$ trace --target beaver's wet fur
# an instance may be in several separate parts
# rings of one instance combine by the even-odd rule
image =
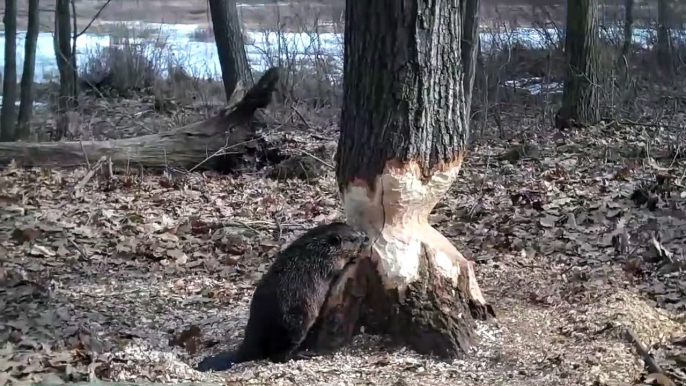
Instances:
[[[316,227],[306,232],[285,249],[276,255],[274,262],[258,283],[250,305],[250,312],[244,338],[236,351],[229,351],[205,358],[197,365],[200,371],[222,371],[230,368],[237,363],[267,358],[276,363],[282,363],[292,359],[302,359],[310,356],[303,351],[301,346],[318,317],[332,284],[343,270],[355,261],[360,252],[369,242],[367,235],[341,222],[335,222],[330,224]]]

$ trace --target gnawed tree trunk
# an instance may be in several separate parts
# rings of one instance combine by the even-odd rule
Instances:
[[[60,76],[60,82],[57,108],[56,131],[53,135],[53,139],[58,140],[63,138],[67,133],[69,126],[69,111],[73,109],[76,105],[76,70],[73,66],[74,62],[71,41],[71,34],[70,5],[69,0],[57,0],[55,11],[55,32],[54,39],[56,59]]]
[[[104,156],[110,158],[113,165],[119,169],[129,169],[140,165],[147,168],[164,168],[169,166],[200,170],[234,171],[253,163],[250,152],[258,148],[257,137],[252,124],[255,111],[268,105],[279,77],[279,69],[275,67],[268,70],[254,87],[249,90],[241,101],[216,116],[204,121],[163,133],[127,139],[108,141],[23,143],[0,144],[0,164],[7,164],[14,160],[22,166],[63,167],[83,166],[87,160],[94,161]]]
[[[16,73],[16,45],[17,23],[17,15],[16,0],[5,0],[5,11],[3,21],[5,29],[5,58],[3,78],[3,93],[2,106],[0,120],[0,140],[5,141],[10,141],[15,140],[16,112],[17,74]]]
[[[672,51],[672,46],[673,44],[671,36],[672,21],[672,11],[669,0],[658,0],[658,17],[657,40],[657,44],[656,44],[659,67],[669,75],[672,75],[673,66]]]
[[[230,100],[239,82],[243,83],[244,88],[249,88],[253,83],[252,75],[246,54],[243,36],[241,32],[240,24],[235,0],[209,0],[209,4],[218,55],[222,72],[222,77],[227,101]]]
[[[600,120],[599,102],[598,71],[599,62],[597,21],[598,15],[597,0],[567,0],[567,24],[565,36],[565,52],[568,64],[563,94],[563,104],[556,117],[556,127],[561,128],[594,124]]]
[[[634,0],[625,0],[625,10],[624,33],[624,39],[622,49],[622,56],[628,59],[631,52],[631,48],[633,39],[633,31],[634,17],[633,13],[634,7]]]
[[[464,16],[460,0],[437,2],[427,0],[397,1],[369,0],[365,2],[347,1],[346,6],[344,98],[341,122],[341,134],[336,157],[338,182],[348,222],[365,230],[374,241],[370,258],[361,260],[355,269],[351,269],[332,290],[323,313],[316,349],[332,349],[345,342],[363,326],[368,333],[387,333],[421,353],[450,357],[462,355],[473,342],[474,318],[486,318],[494,313],[484,298],[476,281],[473,264],[464,258],[451,242],[429,224],[428,215],[455,180],[461,167],[468,138],[461,45]]]
[[[29,0],[28,13],[28,22],[25,43],[25,49],[23,71],[21,81],[21,91],[20,104],[17,127],[17,138],[27,138],[30,133],[30,123],[32,115],[34,98],[33,94],[34,88],[34,81],[37,41],[39,32],[39,0]]]

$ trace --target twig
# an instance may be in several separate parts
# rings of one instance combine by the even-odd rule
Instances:
[[[308,156],[309,156],[318,161],[332,170],[335,170],[335,167],[331,164],[310,153],[304,150],[300,150],[300,152]]]
[[[237,226],[244,227],[258,234],[257,229],[269,230],[273,230],[277,229],[277,225],[273,222],[267,221],[235,221],[222,222],[222,226],[226,227]],[[292,223],[279,223],[278,225],[282,230],[297,229],[308,229],[304,225]]]
[[[276,241],[280,241],[283,234],[283,231],[278,217],[279,213],[275,213],[273,217],[274,217],[275,224],[277,229],[274,231],[276,238],[275,236]]]
[[[86,33],[86,32],[100,15],[105,8],[109,5],[112,0],[107,0],[99,9],[90,21],[80,33],[76,34],[76,38],[80,37],[81,36]]]
[[[651,373],[655,373],[664,374],[661,368],[655,361],[641,342],[638,337],[635,333],[631,328],[626,328],[626,335],[630,342],[633,343],[639,354],[640,354],[649,370]]]
[[[629,126],[634,126],[654,128],[670,128],[681,129],[685,126],[681,125],[675,125],[659,123],[642,123],[629,120],[618,120],[610,119],[609,122],[615,122],[622,125]]]
[[[90,169],[91,166],[88,158],[88,154],[87,154],[83,145],[83,143],[80,139],[79,142],[80,143],[82,152],[83,152],[87,167]]]
[[[84,260],[89,260],[89,259],[84,249],[80,246],[74,241],[73,240],[68,238],[68,240],[77,250]]]
[[[93,167],[91,167],[84,177],[77,184],[74,188],[73,194],[77,197],[80,195],[85,186],[92,178],[95,174],[96,170],[100,168],[104,164],[106,160],[106,156],[102,156]]]
[[[292,106],[292,108],[294,111],[300,118],[307,127],[308,129],[312,130],[312,128],[309,124],[305,119],[303,116],[295,106]]]
[[[193,167],[188,171],[188,173],[192,172],[199,167],[211,159],[218,156],[227,154],[229,153],[225,153],[226,150],[240,146],[263,138],[262,136],[255,138],[251,139],[238,143],[234,144],[230,146],[226,145],[221,148],[215,152]],[[228,143],[228,136],[227,141]]]

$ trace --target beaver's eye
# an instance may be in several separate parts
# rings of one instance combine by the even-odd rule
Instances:
[[[329,238],[329,242],[332,244],[337,245],[341,243],[342,241],[340,236],[338,235],[331,235]]]

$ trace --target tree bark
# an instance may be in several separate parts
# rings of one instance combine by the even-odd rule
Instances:
[[[429,224],[428,215],[454,182],[461,167],[468,138],[461,48],[464,17],[461,0],[432,1],[426,0],[408,0],[396,1],[370,0],[365,2],[347,1],[346,8],[344,98],[337,156],[337,178],[348,223],[366,231],[374,242],[369,258],[363,259],[334,285],[323,313],[317,349],[332,349],[348,340],[362,327],[369,333],[387,333],[420,353],[451,357],[463,355],[473,342],[474,318],[486,318],[495,314],[482,295],[476,280],[473,265],[460,254],[452,243]]]
[[[657,54],[659,66],[662,70],[668,73],[668,75],[672,75],[673,66],[672,53],[672,42],[671,33],[672,23],[671,21],[672,17],[671,13],[672,11],[669,0],[658,0],[658,17],[657,40]]]
[[[29,0],[28,13],[28,22],[25,43],[25,50],[23,70],[20,87],[21,91],[19,112],[16,137],[19,139],[24,139],[28,137],[30,133],[30,124],[32,116],[34,98],[33,94],[34,90],[34,80],[37,42],[39,31],[39,0]]]
[[[17,77],[16,68],[16,45],[17,23],[17,13],[16,0],[5,0],[5,12],[3,20],[5,31],[5,58],[3,80],[3,95],[0,122],[0,141],[10,141],[15,140],[16,110]]]
[[[235,0],[209,0],[209,4],[216,44],[222,72],[222,77],[227,101],[229,101],[234,93],[239,82],[243,82],[245,88],[252,86],[253,82],[251,71],[247,58],[243,38],[241,31]]]
[[[78,18],[76,10],[75,0],[70,0],[71,11],[72,29],[70,32],[71,34],[71,64],[69,68],[73,73],[72,75],[73,79],[72,86],[72,95],[75,97],[74,102],[77,102],[76,96],[78,95],[78,68],[77,64],[76,51],[78,32]]]
[[[565,51],[567,58],[567,74],[564,85],[562,108],[556,118],[558,127],[594,124],[600,120],[598,80],[599,53],[597,47],[598,38],[597,23],[598,17],[597,0],[567,0],[567,26],[565,36]]]
[[[69,0],[57,0],[55,11],[55,48],[56,60],[60,76],[60,82],[57,108],[56,131],[53,135],[53,139],[60,140],[67,134],[69,125],[69,111],[75,107],[76,103],[76,96],[75,89],[76,81],[75,70],[73,67],[73,55],[71,43],[71,34],[70,5]]]
[[[462,62],[464,69],[464,75],[463,79],[464,83],[465,103],[465,107],[466,115],[471,123],[471,106],[472,94],[475,77],[476,64],[479,50],[479,14],[480,0],[462,0],[464,13],[464,23],[461,47]]]
[[[139,165],[148,168],[163,168],[171,166],[200,170],[214,169],[223,172],[236,171],[252,161],[249,153],[258,147],[257,138],[252,122],[255,111],[268,105],[279,77],[279,68],[272,68],[266,72],[257,84],[236,105],[226,109],[215,117],[168,132],[127,139],[108,141],[24,143],[19,142],[0,144],[0,165],[8,164],[13,160],[24,167],[71,167],[84,165],[87,159],[91,161],[104,157],[109,158],[114,166],[119,169],[131,168]]]
[[[633,13],[634,7],[634,0],[625,0],[625,11],[624,34],[624,40],[622,48],[622,56],[628,59],[631,52],[631,47],[633,39],[633,31],[634,17]]]

